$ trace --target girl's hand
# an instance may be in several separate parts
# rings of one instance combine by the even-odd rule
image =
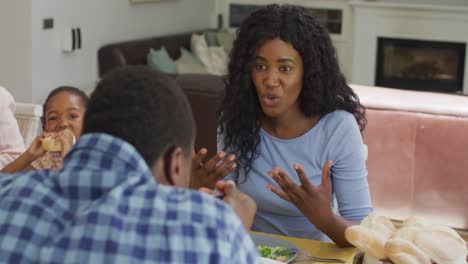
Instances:
[[[217,181],[222,179],[235,169],[237,165],[235,162],[235,155],[232,154],[226,157],[226,153],[223,151],[219,152],[214,156],[207,161],[208,162],[203,162],[207,154],[207,150],[205,148],[201,148],[197,154],[193,150],[192,169],[192,173],[191,188],[198,189],[202,187],[206,187],[210,189],[213,189],[216,182]]]
[[[298,174],[301,185],[299,186],[292,181],[284,171],[277,167],[270,171],[269,174],[278,183],[281,188],[281,190],[270,184],[267,188],[280,197],[294,204],[313,224],[319,228],[325,224],[326,225],[327,221],[333,217],[333,212],[330,205],[331,203],[331,192],[330,169],[332,165],[332,161],[328,160],[325,164],[322,170],[322,180],[320,186],[315,186],[311,184],[302,168],[298,163],[294,164],[294,168]]]
[[[75,142],[75,137],[72,131],[68,129],[65,129],[57,133],[57,137],[60,141],[62,145],[62,149],[61,154],[60,152],[62,158],[67,154]]]
[[[40,136],[36,137],[32,142],[30,146],[26,151],[27,154],[30,160],[33,161],[42,156],[46,153],[46,149],[45,151],[42,146],[42,142],[45,137],[54,136],[55,134],[53,133],[43,132]]]

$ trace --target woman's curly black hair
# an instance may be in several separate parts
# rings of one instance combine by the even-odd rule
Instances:
[[[306,8],[292,5],[278,5],[274,4],[263,7],[252,13],[243,21],[239,29],[230,54],[230,61],[228,67],[228,73],[225,79],[225,96],[218,114],[218,120],[219,134],[224,143],[224,148],[229,150],[236,154],[239,168],[245,171],[246,176],[251,169],[253,162],[258,156],[257,148],[260,142],[260,131],[263,114],[251,76],[255,53],[258,48],[268,40],[278,38],[292,45],[302,57],[304,67],[303,86],[299,97],[301,109],[306,116],[324,115],[339,109],[353,113],[362,132],[367,122],[364,107],[360,104],[359,99],[353,91],[346,83],[345,79],[339,68],[337,57],[328,32]]]

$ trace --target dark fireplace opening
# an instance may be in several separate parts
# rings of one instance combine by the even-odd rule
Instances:
[[[466,43],[413,40],[408,39],[386,38],[378,38],[377,60],[376,69],[375,85],[380,86],[404,89],[451,93],[462,93],[463,89],[463,80]]]

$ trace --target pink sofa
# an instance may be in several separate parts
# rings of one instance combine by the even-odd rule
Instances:
[[[365,143],[368,147],[368,177],[373,205],[376,211],[395,220],[403,220],[410,215],[423,216],[429,223],[442,224],[468,231],[468,96],[461,96],[363,86],[351,85],[360,98],[367,111],[368,124],[363,134]]]

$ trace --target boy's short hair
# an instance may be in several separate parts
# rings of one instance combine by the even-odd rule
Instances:
[[[162,73],[145,66],[131,66],[117,69],[103,77],[91,95],[87,110],[85,115],[82,134],[93,133],[106,133],[124,140],[133,145],[142,156],[150,168],[168,149],[178,145],[190,156],[195,136],[195,126],[190,106],[186,97],[181,89],[174,80]]]

